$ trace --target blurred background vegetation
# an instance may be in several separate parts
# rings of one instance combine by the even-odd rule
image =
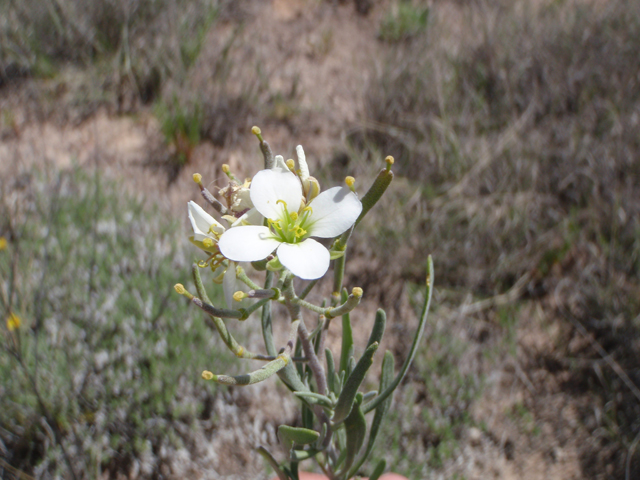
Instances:
[[[405,338],[415,325],[427,255],[434,255],[438,287],[425,345],[399,394],[378,453],[394,470],[411,478],[635,478],[640,476],[640,360],[640,135],[640,5],[632,1],[357,1],[285,0],[240,2],[205,0],[11,0],[0,3],[0,78],[2,162],[16,169],[0,169],[0,234],[8,243],[0,253],[2,318],[18,315],[22,325],[2,322],[0,364],[0,470],[4,478],[221,478],[263,478],[222,464],[225,450],[209,453],[202,444],[231,445],[239,438],[223,432],[236,428],[256,441],[276,441],[257,432],[296,418],[258,402],[268,413],[256,414],[252,396],[279,394],[215,389],[198,379],[201,369],[239,369],[196,313],[170,291],[172,284],[187,278],[195,254],[184,247],[185,224],[175,221],[194,188],[187,178],[197,169],[218,182],[223,161],[249,175],[261,162],[248,128],[257,123],[278,153],[292,155],[294,145],[302,143],[323,186],[341,182],[345,175],[355,175],[363,191],[388,153],[396,157],[394,185],[353,238],[348,284],[362,286],[372,307],[380,303],[391,315],[386,347],[403,359]],[[85,161],[63,168],[43,159],[29,162],[18,146],[33,124],[79,127],[101,112],[142,126],[149,139],[143,156],[116,175],[106,175],[108,162]],[[213,405],[237,403],[253,423],[240,421]],[[165,196],[179,205],[179,214],[163,203]],[[246,460],[226,454],[229,464]]]

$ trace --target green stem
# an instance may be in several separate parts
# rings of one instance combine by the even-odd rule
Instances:
[[[301,294],[299,296],[300,299],[305,299],[306,297],[315,286],[319,280],[320,279],[316,279],[309,282],[303,290]]]
[[[399,373],[391,384],[373,400],[364,405],[363,412],[366,413],[374,409],[384,401],[397,387],[403,379],[413,360],[417,351],[417,347],[423,335],[430,306],[433,292],[434,278],[434,273],[432,257],[428,256],[428,274],[426,282],[426,296],[421,315],[419,325],[408,355]]]
[[[247,319],[243,312],[236,310],[222,309],[205,302],[201,299],[195,296],[191,298],[191,302],[197,306],[210,315],[225,318],[235,318],[240,320]]]
[[[254,282],[247,276],[245,271],[244,268],[238,266],[237,268],[236,266],[236,278],[244,283],[252,289],[255,290],[259,290],[262,288]]]
[[[309,333],[302,318],[300,306],[293,301],[296,297],[293,285],[293,277],[289,275],[283,286],[283,292],[285,299],[285,303],[289,311],[293,321],[300,320],[300,326],[298,330],[298,335],[300,339],[305,355],[309,360],[308,364],[313,373],[316,380],[318,391],[321,395],[326,395],[327,391],[327,382],[324,370],[317,356],[312,344]]]
[[[346,252],[343,256],[339,258],[334,261],[334,279],[332,297],[332,305],[336,306],[340,298],[340,293],[342,289],[342,284],[343,284],[345,268]]]
[[[267,360],[262,355],[253,353],[248,351],[238,343],[227,329],[225,323],[221,318],[214,315],[208,315],[205,319],[207,325],[216,329],[224,342],[234,355],[240,358]],[[199,268],[196,264],[192,264],[192,275],[198,294],[207,304],[211,303],[201,278]],[[275,358],[275,348],[273,354],[269,355],[274,358],[267,358],[270,360]]]
[[[291,362],[291,355],[294,345],[294,339],[298,331],[301,321],[296,321],[291,324],[289,338],[285,347],[281,353],[277,355],[276,359],[266,364],[260,369],[250,373],[236,376],[218,375],[208,372],[203,372],[203,378],[209,379],[221,384],[226,385],[243,386],[255,384],[265,380],[272,376],[281,370]]]

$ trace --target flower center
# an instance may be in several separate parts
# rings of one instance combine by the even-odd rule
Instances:
[[[298,212],[289,212],[286,202],[278,199],[277,203],[281,203],[283,207],[281,216],[277,219],[268,219],[268,226],[277,239],[284,243],[296,243],[305,239],[308,233],[309,225],[309,218],[312,212],[311,208],[307,206]]]

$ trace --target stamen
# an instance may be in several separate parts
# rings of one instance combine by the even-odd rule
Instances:
[[[203,239],[202,243],[206,248],[210,248],[213,247],[214,243],[212,239],[207,237],[208,238]]]

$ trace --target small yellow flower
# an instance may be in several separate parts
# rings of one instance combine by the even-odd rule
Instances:
[[[0,251],[4,250],[6,249],[8,245],[8,241],[7,240],[4,236],[0,236]]]
[[[16,330],[20,327],[21,323],[21,319],[16,314],[12,313],[11,313],[7,319],[6,322],[7,327],[10,332],[12,332]]]

